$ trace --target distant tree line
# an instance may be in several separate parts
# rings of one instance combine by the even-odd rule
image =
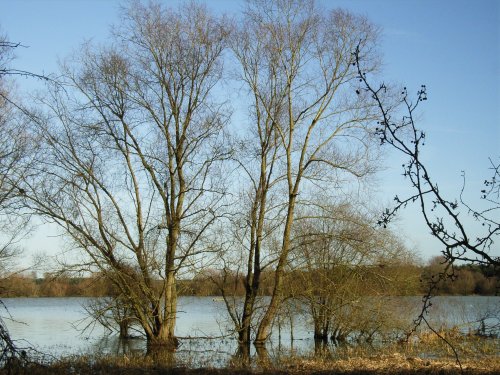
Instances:
[[[431,260],[428,265],[423,270],[423,279],[428,281],[431,277],[435,277],[441,272],[445,272],[444,277],[439,280],[437,284],[437,294],[446,295],[497,295],[500,293],[499,286],[500,277],[497,270],[493,265],[463,264],[455,266],[452,270],[446,270],[446,262],[444,258],[440,257],[436,257]]]
[[[116,296],[118,292],[113,284],[101,275],[94,275],[87,277],[55,276],[51,274],[45,274],[42,278],[37,278],[32,275],[22,275],[16,274],[0,280],[0,297],[101,297]],[[426,281],[438,272],[441,266],[440,261],[437,257],[426,266],[412,265],[407,265],[399,267],[381,265],[366,267],[363,271],[364,278],[348,285],[351,290],[358,290],[361,295],[370,296],[405,296],[422,294],[425,289]],[[476,265],[462,265],[456,267],[453,275],[440,282],[438,295],[497,295],[499,291],[497,287],[500,279],[492,267]],[[200,274],[190,279],[180,280],[178,286],[178,294],[182,296],[221,296],[220,286],[222,275],[214,271]],[[309,273],[305,271],[294,271],[288,273],[286,277],[286,290],[290,291],[291,297],[303,286],[304,280],[309,279],[319,285],[321,276],[317,273]],[[244,278],[233,275],[226,278],[225,283],[234,285],[234,295],[243,296],[245,292]],[[272,291],[272,272],[265,272],[262,276],[262,285],[260,291],[262,296],[270,295]],[[402,280],[392,285],[380,281],[389,279],[395,280],[399,274]]]

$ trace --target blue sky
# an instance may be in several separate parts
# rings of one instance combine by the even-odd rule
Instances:
[[[421,109],[419,126],[427,132],[427,144],[424,150],[424,157],[440,187],[451,197],[458,196],[462,182],[461,171],[465,170],[467,177],[466,197],[475,204],[483,180],[488,177],[488,156],[499,161],[500,155],[500,0],[344,0],[334,1],[324,0],[319,2],[325,7],[341,7],[366,16],[384,30],[380,46],[384,57],[383,76],[385,81],[404,84],[412,92],[416,92],[422,83],[427,85],[429,99]],[[0,25],[3,33],[7,33],[11,41],[20,42],[30,48],[17,49],[16,68],[49,75],[57,71],[57,61],[66,57],[85,40],[91,39],[97,42],[105,42],[112,24],[119,23],[119,6],[125,2],[110,0],[0,0]],[[416,209],[407,209],[395,227],[404,233],[410,245],[416,248],[425,259],[440,252],[423,225]],[[378,176],[380,205],[390,201],[394,195],[406,191],[407,184],[401,177],[400,163],[397,155],[389,154],[386,163],[386,170]],[[228,0],[207,0],[208,7],[217,13],[225,12],[234,13],[240,10],[243,2]],[[26,243],[29,251],[48,251],[59,244],[39,233]],[[30,90],[38,85],[31,80],[18,79],[19,90]],[[175,6],[180,1],[165,1]]]

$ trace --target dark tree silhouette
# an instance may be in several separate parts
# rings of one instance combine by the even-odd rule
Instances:
[[[422,102],[427,100],[427,88],[422,84],[414,98],[410,97],[406,86],[396,95],[383,83],[376,87],[368,79],[362,65],[359,45],[353,53],[358,74],[359,85],[356,89],[357,95],[368,95],[379,110],[379,116],[374,134],[379,137],[381,145],[388,145],[397,150],[407,157],[407,161],[402,165],[403,175],[413,189],[413,194],[403,198],[394,196],[395,205],[383,212],[378,224],[386,227],[399,210],[412,203],[418,204],[424,221],[431,233],[442,245],[443,270],[429,280],[427,291],[422,300],[422,308],[408,337],[423,323],[449,345],[454,352],[458,363],[460,365],[459,357],[453,346],[432,327],[425,318],[432,303],[431,299],[442,280],[447,278],[455,280],[454,265],[458,262],[467,262],[494,268],[494,274],[500,273],[500,257],[494,253],[494,242],[500,234],[500,222],[498,214],[500,210],[500,163],[490,158],[492,177],[484,181],[484,187],[481,191],[481,197],[487,204],[487,208],[483,209],[474,208],[464,200],[463,195],[465,187],[465,172],[462,173],[463,179],[460,195],[457,199],[447,198],[439,189],[437,181],[431,176],[421,157],[421,147],[425,145],[426,135],[422,130],[418,129],[415,120],[416,110]],[[472,217],[483,231],[477,235],[477,226],[466,219],[467,216]]]
[[[485,181],[480,197],[488,203],[488,207],[482,210],[474,208],[463,199],[465,184],[465,173],[463,173],[464,182],[458,199],[449,199],[442,194],[435,179],[432,178],[421,158],[421,147],[425,145],[426,134],[416,126],[414,114],[420,103],[427,100],[427,90],[425,85],[421,86],[415,99],[410,98],[406,86],[401,92],[398,101],[403,107],[403,115],[400,114],[399,106],[395,106],[387,100],[390,93],[386,85],[382,83],[377,89],[369,82],[361,66],[359,47],[354,53],[361,87],[356,90],[361,95],[363,91],[369,94],[380,111],[380,115],[375,132],[380,139],[381,144],[391,146],[408,157],[408,161],[402,165],[404,171],[403,175],[410,183],[414,191],[412,195],[402,198],[395,196],[395,205],[382,214],[379,224],[386,226],[401,208],[405,207],[410,203],[418,203],[424,220],[431,233],[443,246],[442,254],[446,262],[450,264],[461,261],[491,266],[497,269],[500,267],[500,257],[492,252],[494,241],[500,234],[500,222],[498,215],[500,208],[500,163],[495,163],[493,159],[489,159],[493,176]],[[477,235],[464,218],[464,211],[482,225],[483,233]]]

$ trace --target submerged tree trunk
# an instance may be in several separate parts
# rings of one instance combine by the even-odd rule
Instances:
[[[129,334],[130,323],[131,323],[129,319],[125,318],[119,322],[119,338],[125,339],[130,337]]]
[[[328,307],[326,306],[326,302],[327,302],[325,298],[319,298],[319,300],[313,302],[314,306],[311,306],[312,313],[312,317],[314,321],[314,340],[320,340],[327,341],[330,327],[330,323],[331,319],[329,315]]]
[[[234,356],[233,357],[236,363],[240,364],[241,365],[246,366],[250,365],[251,359],[251,351],[250,342],[248,341],[244,343],[240,342],[238,346],[237,350]]]
[[[174,333],[170,328],[168,324],[163,324],[159,329],[154,335],[147,335],[147,344],[148,348],[163,347],[167,349],[171,349],[173,350],[177,348],[179,344],[179,340],[175,337]]]
[[[267,190],[262,184],[265,184],[265,162],[262,166],[261,184],[262,188],[257,191],[257,198],[255,204],[259,207],[257,219],[255,210],[252,214],[252,235],[255,239],[251,241],[251,249],[248,261],[248,268],[245,283],[245,297],[241,321],[241,325],[238,334],[239,343],[245,345],[249,345],[251,341],[251,336],[252,320],[255,308],[255,302],[260,286],[261,267],[260,262],[260,256],[265,213]]]
[[[328,341],[326,340],[321,340],[314,340],[314,354],[319,357],[324,357],[324,355],[329,353]]]
[[[164,282],[163,301],[164,300],[162,310],[159,305],[153,317],[153,329],[150,335],[147,334],[148,346],[163,346],[167,348],[173,349],[177,348],[179,342],[175,335],[175,331],[177,308],[177,297],[175,273],[173,261],[167,261],[167,267],[168,271],[166,279]],[[170,243],[169,247],[171,256],[175,251],[177,240],[176,231],[172,231],[172,236],[169,240]]]
[[[255,202],[251,213],[251,233],[250,248],[247,266],[247,274],[245,280],[245,295],[242,314],[238,329],[238,338],[239,344],[245,347],[250,343],[251,337],[251,326],[256,294],[258,292],[260,275],[260,265],[258,261],[259,257],[259,249],[257,245],[256,225],[256,208],[257,202]]]
[[[146,335],[148,348],[162,347],[173,350],[177,348],[179,344],[178,340],[175,336],[175,331],[176,297],[170,299],[169,305],[170,307],[164,311],[164,317],[161,313],[155,320],[154,329],[150,333]]]
[[[125,322],[120,322],[119,329],[119,338],[125,339],[129,337],[129,335],[128,328],[129,328],[127,323]]]

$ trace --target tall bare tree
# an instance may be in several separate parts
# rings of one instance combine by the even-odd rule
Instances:
[[[223,21],[209,14],[203,6],[191,4],[173,11],[153,2],[148,5],[134,3],[123,15],[124,26],[115,31],[113,45],[106,47],[87,45],[75,61],[64,68],[65,91],[57,87],[44,102],[47,112],[34,117],[44,142],[36,174],[24,180],[25,203],[32,211],[61,226],[85,257],[78,267],[96,269],[108,275],[144,330],[149,344],[174,347],[178,344],[174,332],[177,308],[176,278],[181,269],[198,261],[201,254],[211,250],[210,228],[218,219],[218,209],[223,203],[223,188],[218,171],[219,162],[227,157],[228,151],[224,145],[224,127],[228,118],[225,106],[214,99],[213,91],[222,75],[222,57],[228,32]]]
[[[366,59],[372,59],[372,69],[377,65],[375,50],[377,29],[365,19],[341,10],[323,11],[316,8],[313,1],[280,0],[271,2],[257,0],[248,2],[244,22],[233,44],[233,50],[241,68],[241,75],[249,94],[252,125],[250,132],[254,137],[254,143],[246,148],[251,151],[243,163],[251,188],[248,195],[250,202],[246,222],[247,226],[246,249],[246,297],[237,327],[241,341],[250,340],[249,335],[255,297],[258,293],[264,248],[266,247],[267,265],[275,270],[272,295],[258,326],[254,342],[259,345],[267,340],[272,322],[278,312],[283,284],[283,274],[289,258],[291,236],[299,194],[303,201],[307,201],[307,186],[316,185],[330,187],[347,175],[361,177],[374,170],[369,162],[371,137],[365,123],[372,115],[365,101],[350,90],[356,77],[351,51],[360,41],[366,48]],[[271,233],[280,233],[278,243],[269,240]]]
[[[239,342],[248,346],[251,340],[252,321],[256,308],[256,300],[260,291],[261,273],[269,264],[264,260],[266,244],[278,225],[271,219],[273,203],[269,208],[269,199],[276,198],[276,194],[270,191],[276,185],[279,179],[276,175],[277,161],[282,155],[279,146],[279,136],[276,126],[276,119],[281,118],[284,108],[283,98],[279,94],[280,89],[274,72],[263,67],[266,51],[259,35],[249,30],[250,23],[246,22],[232,39],[232,49],[242,68],[240,77],[250,90],[251,107],[249,117],[253,124],[246,135],[237,144],[237,158],[241,172],[249,183],[249,188],[239,195],[238,207],[244,207],[235,218],[233,222],[235,246],[241,250],[242,258],[235,262],[230,262],[229,268],[235,264],[242,264],[243,272],[238,268],[236,275],[237,279],[242,272],[245,282],[245,296],[241,312],[237,311],[240,304],[226,300],[228,310],[238,333]],[[226,272],[230,269],[226,268],[222,272]]]

